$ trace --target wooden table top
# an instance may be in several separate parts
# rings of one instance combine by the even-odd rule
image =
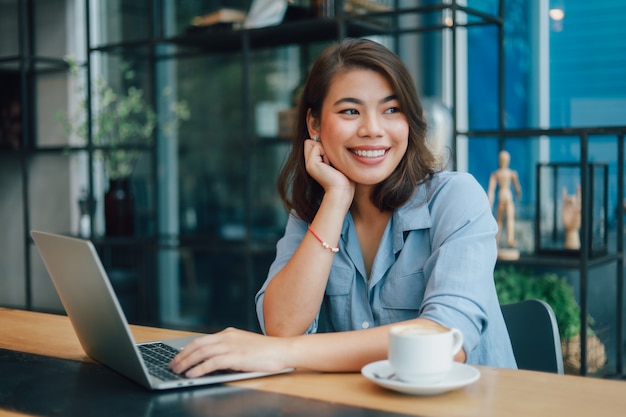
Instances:
[[[437,396],[425,397],[406,395],[384,389],[371,382],[358,373],[325,373],[298,371],[288,374],[236,382],[229,384],[252,389],[374,409],[420,416],[482,416],[534,417],[547,416],[626,416],[626,382],[595,378],[483,367],[477,367],[481,373],[480,379],[469,386]],[[93,362],[82,350],[68,318],[64,316],[0,308],[0,348],[73,360]],[[137,342],[184,336],[193,333],[139,326],[131,326]],[[0,416],[12,416],[21,415],[0,410]]]

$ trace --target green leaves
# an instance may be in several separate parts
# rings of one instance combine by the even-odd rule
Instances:
[[[562,340],[567,340],[579,334],[581,326],[580,319],[580,307],[576,301],[573,289],[566,279],[553,273],[545,273],[537,275],[531,271],[510,266],[496,269],[494,275],[497,294],[501,304],[506,304],[532,298],[540,299],[548,303],[554,311],[559,327],[560,336]]]
[[[98,79],[96,83],[95,96],[95,106],[92,119],[92,141],[93,145],[100,147],[108,176],[113,179],[129,176],[132,172],[137,161],[141,156],[141,147],[148,147],[153,144],[156,125],[156,115],[151,106],[146,102],[142,91],[133,86],[129,87],[124,94],[117,95],[104,79]]]
[[[106,172],[110,179],[125,177],[130,175],[143,152],[153,145],[157,127],[166,134],[174,132],[181,120],[190,120],[190,112],[186,101],[171,101],[171,89],[164,89],[163,97],[170,100],[167,112],[159,117],[154,110],[152,103],[148,102],[143,91],[132,84],[125,91],[116,92],[104,78],[97,78],[94,83],[92,93],[92,116],[91,120],[92,144],[99,149],[97,155],[103,159]],[[77,114],[71,119],[67,117],[61,118],[69,135],[74,134],[86,144],[88,139],[87,102],[85,98],[81,103]],[[122,65],[122,77],[126,84],[131,84],[135,78],[135,72],[127,65]],[[77,62],[67,59],[72,74],[77,74]],[[85,96],[82,88],[77,92]]]

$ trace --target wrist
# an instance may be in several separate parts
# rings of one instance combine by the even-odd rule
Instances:
[[[302,367],[297,355],[299,351],[298,346],[298,339],[303,338],[300,336],[291,336],[289,337],[282,337],[283,345],[284,348],[282,354],[283,364],[283,368],[297,368]]]
[[[322,200],[322,204],[326,204],[337,209],[337,210],[341,210],[343,214],[347,213],[347,212],[352,204],[354,196],[354,193],[352,189],[338,188],[331,188],[326,190]]]

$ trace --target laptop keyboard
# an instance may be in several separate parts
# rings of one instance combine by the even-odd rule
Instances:
[[[148,368],[149,373],[160,379],[168,381],[169,380],[185,379],[185,375],[173,373],[168,367],[168,365],[171,361],[179,352],[177,349],[163,343],[158,342],[154,343],[137,345]]]
[[[155,343],[142,344],[138,345],[139,350],[148,368],[149,373],[165,381],[178,380],[187,378],[182,374],[177,374],[171,371],[168,367],[168,365],[171,361],[179,352],[178,350],[162,342],[153,342]],[[239,371],[227,370],[218,370],[208,374],[209,375],[221,375],[235,373]]]

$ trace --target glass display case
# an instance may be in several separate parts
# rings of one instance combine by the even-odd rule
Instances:
[[[589,195],[582,195],[581,190],[582,174],[581,163],[546,163],[537,165],[537,186],[535,233],[537,254],[580,256],[580,236],[582,223],[583,209],[588,209],[588,218],[589,254],[593,257],[606,255],[608,243],[608,163],[589,163],[587,169],[587,179]]]

